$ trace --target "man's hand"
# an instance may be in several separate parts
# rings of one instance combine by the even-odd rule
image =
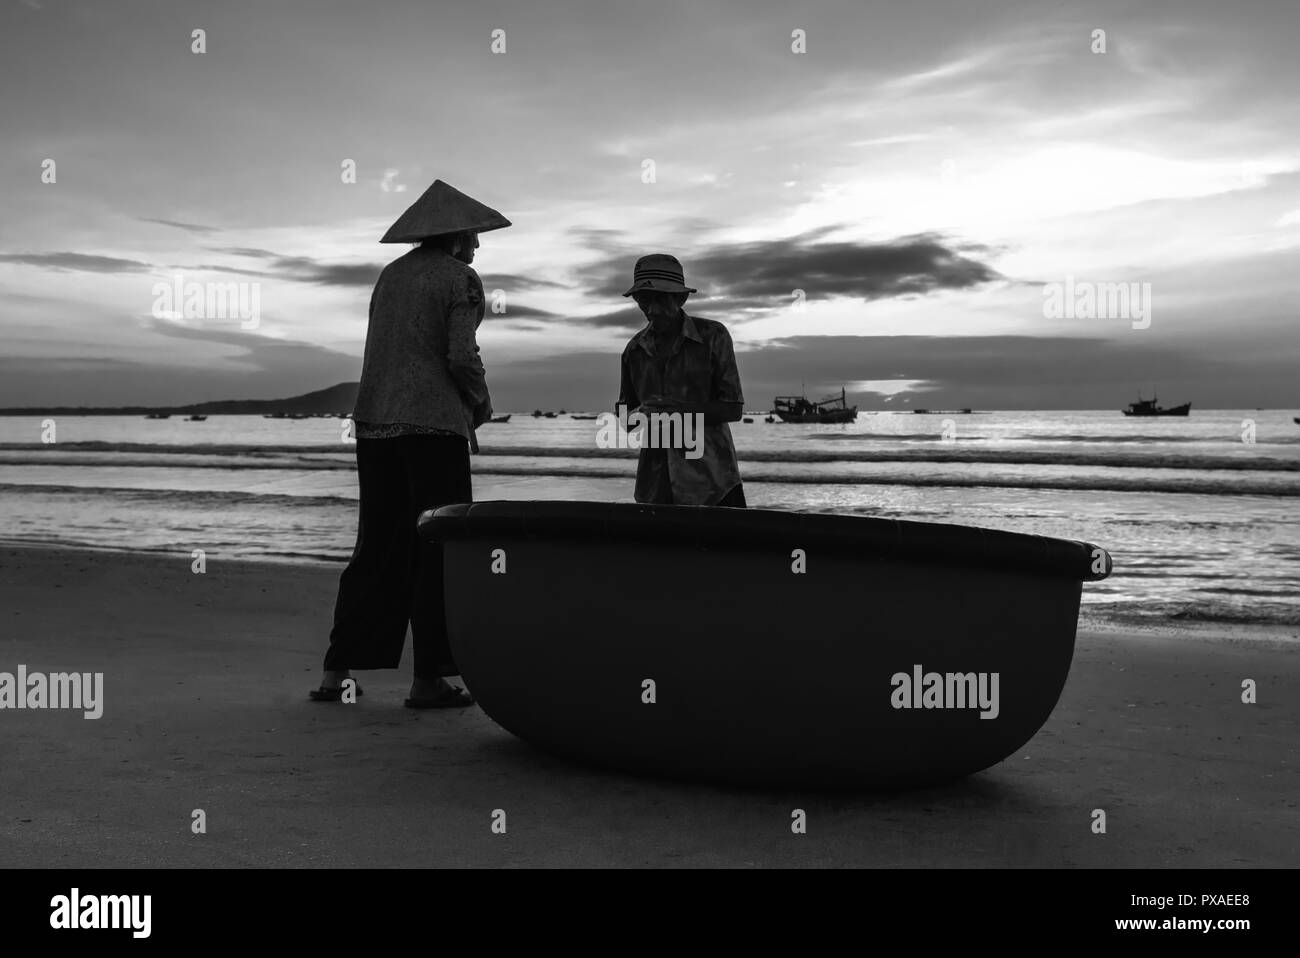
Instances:
[[[493,411],[489,400],[477,405],[473,411],[473,428],[477,429],[480,426],[489,421],[492,417]]]

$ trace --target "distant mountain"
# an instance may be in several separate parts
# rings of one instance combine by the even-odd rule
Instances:
[[[207,415],[288,414],[350,414],[355,403],[359,382],[346,382],[303,395],[281,399],[261,400],[220,400],[182,406],[158,407],[133,406],[125,407],[32,407],[0,409],[0,415],[46,416],[53,415],[144,415],[150,413],[164,413],[174,415],[203,414]]]

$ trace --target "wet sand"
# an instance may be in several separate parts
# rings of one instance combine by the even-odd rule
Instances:
[[[1296,867],[1300,861],[1296,742],[1300,740],[1300,638],[1293,633],[1202,626],[1191,632],[1081,627],[1069,681],[1055,713],[1035,738],[1005,762],[949,787],[887,795],[843,795],[685,785],[584,768],[535,750],[495,725],[481,710],[413,712],[401,706],[410,679],[409,654],[401,671],[360,673],[365,694],[355,706],[309,703],[326,641],[339,567],[228,562],[210,554],[204,576],[191,573],[190,557],[7,547],[0,551],[0,672],[104,672],[104,714],[94,721],[75,711],[0,709],[0,865],[12,867],[470,866],[871,867]],[[791,834],[791,810],[807,812],[808,834]],[[1241,682],[1257,683],[1258,704],[1241,703]],[[1106,834],[1094,834],[1092,812],[1106,811]],[[206,814],[206,834],[190,830],[195,809]],[[505,811],[506,834],[492,832],[494,811]]]

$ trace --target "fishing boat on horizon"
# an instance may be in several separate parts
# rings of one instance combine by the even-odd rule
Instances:
[[[1140,395],[1138,401],[1130,404],[1127,409],[1121,410],[1125,416],[1140,417],[1173,416],[1185,417],[1190,414],[1191,402],[1166,409],[1158,406],[1158,394],[1150,400],[1143,400]]]
[[[193,414],[187,417],[187,421],[199,422],[206,421],[207,415]]]
[[[842,388],[840,397],[833,396],[817,401],[807,400],[806,395],[796,396],[778,396],[774,398],[773,412],[786,423],[845,423],[852,422],[857,418],[858,406],[848,406],[844,389]]]
[[[502,424],[506,423],[511,419],[511,414],[504,414],[506,415],[491,418],[490,423]]]

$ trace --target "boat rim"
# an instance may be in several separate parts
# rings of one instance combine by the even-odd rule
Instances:
[[[495,501],[454,504],[423,512],[417,524],[422,538],[437,542],[496,536],[575,540],[611,540],[708,547],[769,547],[810,549],[862,557],[881,557],[986,568],[992,567],[1085,581],[1103,581],[1114,568],[1110,553],[1092,543],[969,526],[872,517],[699,506],[541,500],[537,501]]]

